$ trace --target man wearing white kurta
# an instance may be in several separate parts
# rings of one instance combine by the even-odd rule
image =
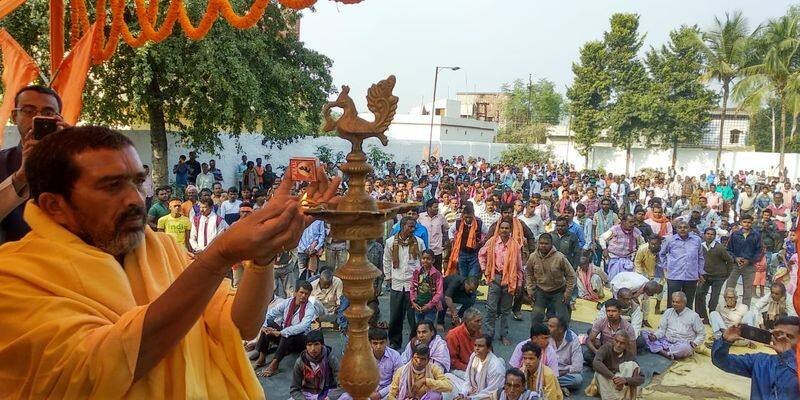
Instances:
[[[724,293],[724,303],[719,303],[716,310],[711,312],[709,316],[709,321],[712,328],[712,332],[715,338],[719,338],[727,328],[734,325],[745,324],[752,326],[756,326],[756,321],[755,314],[749,311],[747,306],[738,302],[738,297],[734,288],[727,288]],[[734,345],[748,345],[749,341],[737,341]]]
[[[444,400],[456,399],[483,400],[490,400],[504,384],[506,365],[504,360],[492,353],[493,347],[490,336],[482,335],[475,340],[474,352],[470,357],[463,379],[451,374],[445,374],[453,384],[453,391],[444,394]]]

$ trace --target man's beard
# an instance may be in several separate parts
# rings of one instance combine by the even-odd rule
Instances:
[[[143,207],[137,206],[132,206],[116,220],[113,226],[116,228],[124,224],[130,219],[134,217],[140,217],[142,221],[142,229],[126,230],[115,229],[109,234],[97,230],[97,225],[90,222],[92,218],[81,213],[78,222],[80,230],[77,234],[84,242],[114,256],[118,256],[126,254],[136,248],[144,239],[144,227],[146,223],[146,214]]]

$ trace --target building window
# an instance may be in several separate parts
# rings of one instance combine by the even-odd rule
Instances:
[[[741,131],[737,129],[735,129],[730,131],[729,143],[732,144],[738,144],[740,139]]]
[[[435,111],[435,115],[440,116],[444,116],[445,114],[445,109],[443,108],[436,108]]]

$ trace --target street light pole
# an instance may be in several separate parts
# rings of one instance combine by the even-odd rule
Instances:
[[[434,119],[436,107],[435,106],[437,86],[438,84],[438,75],[440,69],[449,69],[453,71],[456,71],[460,69],[460,67],[449,67],[437,66],[435,70],[435,76],[433,94],[432,106],[430,111],[431,117],[430,121],[429,142],[429,147],[428,160],[432,155],[432,139]]]

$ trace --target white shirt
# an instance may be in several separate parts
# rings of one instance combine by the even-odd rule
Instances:
[[[664,313],[658,328],[654,333],[657,338],[661,338],[665,337],[672,342],[679,341],[683,341],[692,342],[696,345],[702,345],[705,339],[706,332],[702,321],[697,313],[687,307],[679,314],[672,308],[667,309]]]
[[[615,296],[619,289],[626,288],[634,292],[638,290],[650,280],[646,277],[638,273],[629,271],[619,272],[611,281],[610,284],[613,293]]]
[[[189,242],[191,247],[194,251],[202,251],[223,231],[229,227],[223,218],[217,225],[217,214],[211,212],[208,217],[201,214],[197,226],[195,226],[194,219],[191,220],[191,226]]]
[[[392,249],[397,235],[387,238],[384,250],[383,260],[385,279],[391,281],[391,290],[398,291],[410,291],[410,285],[412,276],[414,270],[420,267],[420,259],[419,255],[416,260],[409,260],[409,246],[400,246],[398,250],[399,265],[398,268],[393,268],[392,253]],[[416,241],[419,249],[418,254],[421,255],[425,245],[421,238],[411,235]]]
[[[206,173],[199,173],[196,178],[196,185],[199,190],[206,188],[211,190],[214,182],[214,175],[210,171]]]

